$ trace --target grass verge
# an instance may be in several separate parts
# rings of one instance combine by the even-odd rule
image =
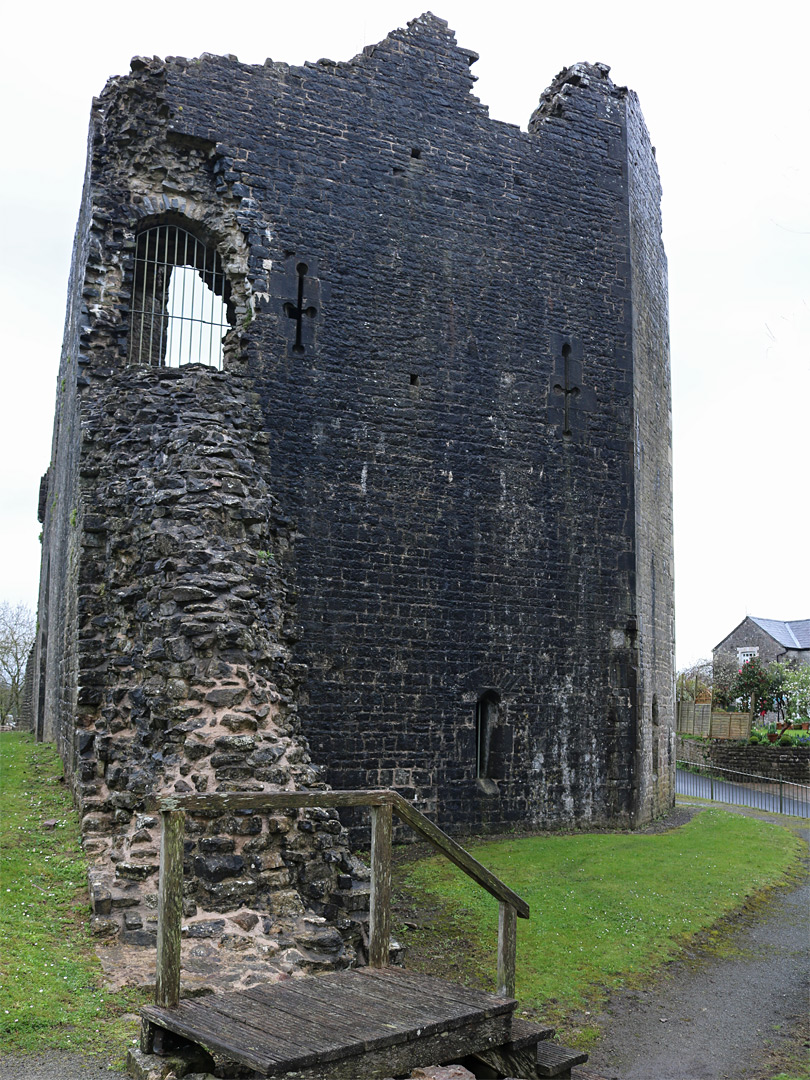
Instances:
[[[474,845],[474,855],[520,894],[531,905],[531,920],[518,920],[517,996],[528,1015],[540,1015],[560,1026],[570,1014],[592,1012],[610,989],[643,981],[700,935],[710,934],[723,915],[740,909],[750,897],[786,880],[805,847],[800,839],[782,826],[717,810],[706,810],[681,827],[658,833],[545,835]],[[494,988],[498,903],[445,860],[430,858],[400,868],[398,886],[401,937],[409,951],[409,964],[489,989]],[[577,1027],[577,1045],[586,1048],[599,1032],[586,1023]]]
[[[2,732],[0,740],[0,977],[0,1052],[58,1049],[105,1054],[120,1060],[133,1035],[133,1022],[123,1017],[137,1009],[143,998],[137,990],[109,993],[103,988],[102,976],[89,933],[89,901],[86,884],[87,862],[80,848],[78,823],[55,749],[20,733]]]
[[[659,834],[610,834],[532,837],[477,845],[474,854],[526,898],[533,909],[531,922],[519,921],[518,994],[528,1014],[538,1013],[558,1024],[573,1011],[592,1007],[607,989],[650,974],[689,941],[711,928],[724,913],[739,909],[750,896],[783,880],[803,848],[800,840],[781,827],[720,811],[708,811],[682,828]],[[52,1049],[104,1054],[118,1065],[136,1030],[130,1016],[146,998],[139,990],[107,993],[88,930],[89,900],[86,889],[86,860],[80,849],[78,824],[55,750],[19,733],[0,733],[0,1053]],[[497,904],[444,861],[432,859],[399,868],[398,899],[410,964],[461,981],[492,988],[495,960]],[[577,1044],[587,1048],[588,1028],[578,1031]],[[809,1080],[797,1063],[796,1079]]]

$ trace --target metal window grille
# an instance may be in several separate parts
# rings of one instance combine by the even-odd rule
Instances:
[[[181,227],[174,225],[159,225],[143,231],[137,236],[131,313],[129,363],[174,367],[190,363],[200,363],[222,369],[223,356],[222,341],[231,325],[228,315],[229,289],[218,252]]]

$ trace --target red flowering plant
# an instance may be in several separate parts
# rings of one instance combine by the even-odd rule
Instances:
[[[730,696],[750,701],[753,697],[754,711],[763,716],[768,712],[773,711],[781,712],[782,700],[781,686],[783,679],[783,673],[780,669],[773,672],[761,663],[758,657],[753,657],[740,668],[730,690]]]

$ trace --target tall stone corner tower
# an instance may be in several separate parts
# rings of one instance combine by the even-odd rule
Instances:
[[[612,85],[605,65],[578,64],[563,71],[543,95],[526,131],[493,120],[471,91],[474,53],[459,47],[443,21],[427,14],[345,63],[246,65],[231,57],[134,59],[129,75],[111,80],[93,107],[86,183],[77,230],[51,462],[42,490],[43,562],[33,699],[39,736],[58,741],[82,811],[86,848],[97,857],[100,895],[145,897],[154,886],[157,832],[142,803],[149,791],[253,790],[282,786],[396,787],[449,830],[639,823],[666,809],[674,797],[671,459],[666,275],[654,154],[634,94]],[[267,911],[280,917],[341,919],[341,896],[355,872],[336,819],[312,817],[201,822],[190,836],[188,912]]]

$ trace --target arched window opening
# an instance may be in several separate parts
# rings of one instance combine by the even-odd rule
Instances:
[[[476,705],[475,727],[476,733],[476,777],[480,779],[494,779],[502,770],[502,751],[499,726],[500,698],[496,692],[489,690],[480,697]]]
[[[223,338],[234,323],[229,284],[225,277],[219,253],[182,227],[164,223],[144,230],[137,235],[131,316],[129,359],[131,363],[175,367],[190,363],[202,363],[221,370],[223,361]]]

